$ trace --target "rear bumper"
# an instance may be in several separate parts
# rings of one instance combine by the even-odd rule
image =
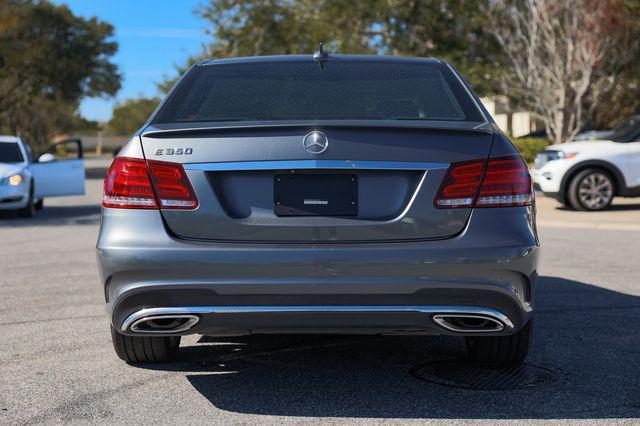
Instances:
[[[534,208],[512,208],[476,209],[464,231],[456,237],[447,240],[399,243],[323,244],[240,244],[184,241],[167,234],[159,212],[153,211],[104,209],[101,231],[97,246],[98,263],[107,301],[107,310],[115,327],[125,334],[134,334],[130,328],[131,322],[159,309],[188,311],[199,319],[194,326],[178,333],[227,334],[303,332],[460,334],[438,324],[434,316],[441,312],[471,313],[481,311],[506,318],[505,328],[488,334],[515,333],[529,320],[533,310],[539,246],[535,229]]]
[[[138,310],[126,317],[120,327],[119,332],[127,334],[187,334],[200,330],[210,334],[241,334],[254,332],[267,333],[340,333],[439,334],[443,332],[475,334],[495,334],[495,332],[513,333],[515,326],[508,316],[494,309],[465,306],[377,306],[339,306],[297,305],[293,306],[201,306],[170,308],[149,308]],[[167,333],[165,328],[150,329],[144,325],[157,319],[168,320],[181,319],[185,321],[172,326],[171,333]],[[475,330],[461,327],[450,320],[465,318],[484,321],[484,327]]]

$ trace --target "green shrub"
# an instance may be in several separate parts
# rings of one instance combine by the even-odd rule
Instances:
[[[514,144],[517,148],[527,163],[533,163],[538,152],[547,146],[551,144],[549,140],[542,138],[525,137],[521,138],[515,138],[512,140]]]

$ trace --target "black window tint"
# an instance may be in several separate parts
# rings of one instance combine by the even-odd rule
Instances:
[[[619,142],[629,142],[637,139],[640,135],[640,116],[635,116],[630,118],[626,121],[616,127],[611,138],[611,140]]]
[[[0,163],[19,163],[24,161],[22,153],[19,147],[18,143],[12,142],[0,142]]]
[[[285,61],[215,64],[196,67],[166,103],[154,122],[166,123],[220,121],[295,120],[403,120],[484,121],[468,94],[450,70],[439,64],[414,62],[352,61],[326,61],[322,70],[314,61]]]

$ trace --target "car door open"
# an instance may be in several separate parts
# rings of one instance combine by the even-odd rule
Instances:
[[[83,195],[85,192],[85,177],[82,144],[80,139],[69,139],[55,144],[39,156],[35,163],[31,164],[30,168],[34,177],[35,197],[39,199],[46,197],[74,195]]]

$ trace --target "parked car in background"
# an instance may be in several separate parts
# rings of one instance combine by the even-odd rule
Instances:
[[[613,134],[615,130],[586,130],[580,132],[574,137],[574,141],[601,140],[610,138]]]
[[[607,130],[586,130],[578,133],[574,139],[574,141],[599,140],[607,140],[613,137],[613,135],[620,132],[624,129],[637,123],[640,118],[640,115],[635,115],[625,120],[613,129]]]
[[[610,205],[614,196],[629,197],[640,197],[640,116],[634,116],[616,129],[609,139],[566,143],[547,147],[536,156],[533,172],[533,178],[537,188],[545,194],[554,198],[561,202],[578,210],[591,211],[602,210]]]
[[[321,50],[314,55],[302,55],[212,60],[197,63],[182,77],[144,127],[120,151],[106,176],[97,256],[115,353],[128,363],[168,361],[177,355],[181,335],[196,333],[208,335],[303,333],[464,335],[472,361],[499,365],[523,362],[530,346],[539,250],[532,183],[527,166],[507,137],[499,130],[468,85],[448,63],[434,59],[322,54]]]
[[[611,138],[613,134],[636,121],[640,115],[636,115],[625,120],[613,129],[599,130],[590,129],[581,131],[574,137],[573,141],[602,140],[607,140]],[[540,138],[549,139],[545,129],[539,130],[520,137],[521,138]]]
[[[0,136],[0,210],[12,210],[22,217],[30,217],[43,207],[43,199],[48,197],[84,194],[84,165],[81,140],[66,140],[53,145],[36,159],[34,159],[30,147],[21,138],[13,136]]]

